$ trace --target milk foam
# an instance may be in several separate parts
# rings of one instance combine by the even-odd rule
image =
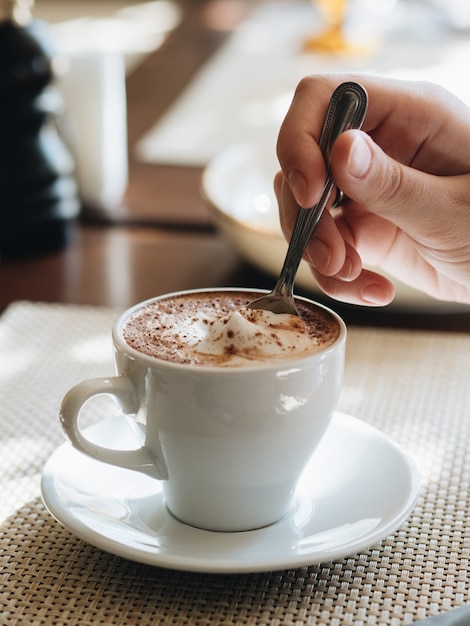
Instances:
[[[204,338],[195,346],[195,351],[204,354],[225,356],[227,364],[234,364],[241,359],[245,359],[251,362],[265,363],[270,360],[292,359],[294,351],[297,357],[302,357],[316,351],[305,322],[299,317],[291,314],[276,314],[269,311],[255,309],[243,308],[229,314],[208,324]]]
[[[319,351],[332,344],[339,334],[339,325],[331,314],[314,305],[297,301],[300,317],[247,308],[247,304],[253,300],[253,293],[239,291],[215,292],[176,295],[149,303],[137,310],[125,323],[122,331],[124,340],[133,348],[142,353],[155,358],[178,363],[205,366],[237,367],[272,363],[300,358]]]

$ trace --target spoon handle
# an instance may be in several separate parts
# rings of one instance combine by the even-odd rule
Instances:
[[[306,247],[318,223],[325,208],[334,186],[330,165],[330,153],[334,142],[341,133],[349,129],[361,127],[367,110],[368,96],[363,86],[355,82],[345,82],[338,86],[331,98],[326,115],[319,142],[320,149],[324,157],[327,171],[326,179],[321,197],[317,204],[309,208],[300,208],[280,275],[273,292],[289,297],[293,295],[293,287],[296,274]]]

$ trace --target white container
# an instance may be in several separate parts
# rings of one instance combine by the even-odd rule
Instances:
[[[86,51],[67,53],[67,71],[58,79],[58,86],[62,93],[65,101],[65,123],[67,139],[76,164],[76,176],[83,205],[86,209],[102,211],[112,210],[119,206],[127,189],[128,179],[127,121],[125,76],[125,64],[121,54],[107,51]]]

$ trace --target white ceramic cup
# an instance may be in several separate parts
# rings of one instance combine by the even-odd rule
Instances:
[[[212,367],[178,364],[145,355],[130,347],[122,337],[122,328],[128,318],[147,301],[131,308],[118,319],[113,330],[117,377],[97,378],[80,383],[68,392],[62,403],[60,418],[65,433],[75,448],[95,459],[143,473],[162,481],[166,505],[171,513],[183,522],[203,529],[219,531],[241,531],[262,527],[276,522],[288,512],[298,479],[327,428],[338,402],[343,377],[346,331],[345,323],[331,310],[340,330],[335,342],[316,354],[279,363],[269,362],[262,366],[232,367]],[[93,444],[80,429],[79,416],[82,406],[88,399],[101,394],[109,394],[116,400],[124,414],[131,417],[142,433],[142,448],[128,451],[118,451]],[[238,289],[256,297],[260,295],[260,290]]]

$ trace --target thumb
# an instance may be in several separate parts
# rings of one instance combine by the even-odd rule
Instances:
[[[430,207],[439,205],[439,197],[448,193],[442,186],[442,177],[436,177],[400,163],[389,156],[364,132],[355,130],[345,132],[336,141],[331,152],[331,165],[335,182],[345,195],[357,205],[388,220],[409,233],[421,230],[425,222],[429,223]]]

